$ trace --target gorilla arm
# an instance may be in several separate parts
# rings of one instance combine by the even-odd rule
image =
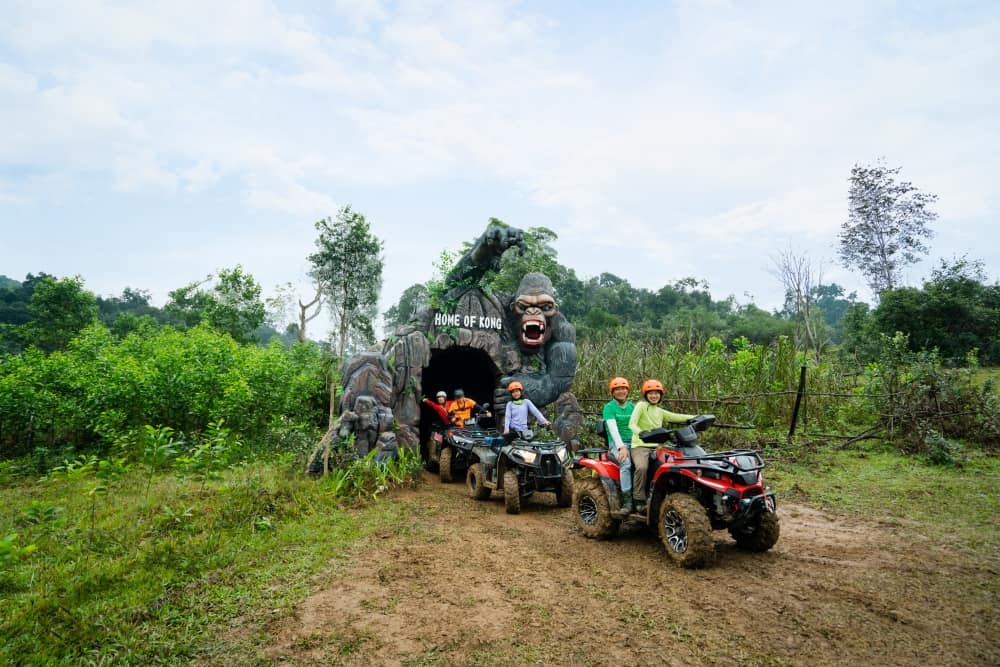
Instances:
[[[522,230],[492,221],[484,232],[474,243],[470,249],[456,263],[446,277],[445,282],[447,289],[466,287],[474,283],[478,283],[487,272],[499,270],[501,257],[509,248],[516,247],[523,252],[526,248]]]

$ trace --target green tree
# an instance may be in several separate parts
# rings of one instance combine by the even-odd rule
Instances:
[[[962,257],[949,262],[944,259],[921,288],[902,288],[885,292],[874,317],[874,325],[877,331],[890,337],[900,331],[908,337],[910,347],[915,351],[937,349],[944,359],[961,360],[973,349],[978,350],[983,362],[993,364],[1000,360],[1000,285],[987,285],[982,263]]]
[[[561,282],[570,274],[569,270],[557,261],[557,252],[552,245],[558,238],[557,232],[545,227],[531,227],[524,231],[523,236],[526,247],[524,251],[512,250],[505,253],[501,260],[500,269],[494,277],[487,276],[486,283],[498,292],[515,294],[524,275],[531,272],[539,272],[545,274],[552,282],[557,291]],[[490,223],[507,224],[495,218],[490,218]]]
[[[231,269],[220,269],[215,277],[211,275],[202,281],[195,282],[171,292],[165,309],[182,328],[190,328],[203,323],[218,331],[230,334],[236,342],[247,343],[256,341],[255,332],[264,322],[266,309],[261,297],[261,288],[252,275],[245,273],[240,264]],[[211,283],[209,289],[204,288]]]
[[[938,216],[929,208],[937,199],[936,195],[921,192],[909,182],[896,180],[902,167],[888,168],[881,159],[873,166],[855,165],[851,171],[849,194],[849,214],[839,236],[839,256],[844,266],[858,271],[865,276],[869,286],[878,298],[884,292],[898,286],[903,268],[918,261],[918,255],[929,252],[923,239],[929,239],[933,233],[929,226]]]
[[[21,327],[23,341],[27,344],[33,344],[41,350],[48,352],[65,348],[71,339],[79,332],[97,319],[97,298],[90,292],[83,289],[83,280],[79,275],[72,278],[61,278],[45,277],[35,285],[28,306],[29,322]]]
[[[406,324],[416,313],[419,307],[429,302],[430,292],[426,285],[418,283],[410,286],[401,295],[398,303],[390,307],[383,315],[384,327],[387,332]]]
[[[384,243],[371,233],[370,226],[363,215],[346,206],[333,218],[326,218],[314,223],[319,235],[315,242],[316,251],[308,257],[312,267],[310,274],[320,285],[332,314],[335,342],[338,358],[342,359],[349,341],[356,336],[370,343],[374,341],[372,321],[382,284],[383,260],[381,256]]]

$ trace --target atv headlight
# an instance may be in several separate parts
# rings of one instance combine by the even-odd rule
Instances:
[[[566,447],[561,447],[556,450],[556,455],[560,462],[565,462],[568,457],[568,452]]]
[[[524,462],[529,464],[534,463],[537,457],[537,453],[534,451],[526,449],[514,449],[512,453],[514,454]]]

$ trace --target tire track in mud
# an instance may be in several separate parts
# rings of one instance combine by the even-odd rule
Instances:
[[[923,538],[915,541],[911,530],[792,503],[779,505],[783,535],[770,553],[752,554],[738,550],[725,531],[716,531],[716,563],[703,570],[683,570],[672,565],[652,531],[629,524],[616,539],[599,542],[583,538],[575,527],[572,510],[557,508],[550,493],[533,498],[519,515],[506,515],[502,500],[476,501],[468,497],[462,484],[443,485],[427,474],[424,483],[389,500],[406,508],[410,528],[403,533],[382,535],[357,543],[349,560],[338,561],[316,581],[315,592],[298,606],[294,615],[267,629],[274,639],[257,658],[277,665],[685,665],[1000,664],[1000,626],[994,618],[998,600],[997,563],[971,563]]]

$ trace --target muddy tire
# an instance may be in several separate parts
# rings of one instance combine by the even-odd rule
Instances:
[[[505,509],[508,514],[519,514],[521,510],[521,500],[518,479],[516,474],[513,470],[509,470],[504,473],[504,491]]]
[[[658,530],[661,540],[668,554],[676,564],[686,568],[696,568],[709,564],[714,558],[715,553],[711,526],[706,511],[694,497],[684,493],[675,493],[668,496],[663,502],[659,510]]]
[[[597,479],[592,477],[576,481],[574,485],[572,504],[575,510],[575,521],[583,536],[593,539],[604,540],[616,535],[620,527],[620,521],[613,518],[607,496],[603,484]]]
[[[453,451],[451,447],[443,447],[439,456],[439,471],[440,481],[443,483],[449,483],[453,481],[452,468],[452,459]]]
[[[572,505],[573,497],[574,480],[572,471],[569,467],[565,467],[563,473],[558,492],[556,494],[556,499],[558,507],[568,507]]]
[[[735,540],[738,547],[745,550],[755,552],[765,552],[774,546],[780,535],[780,524],[778,516],[774,513],[761,513],[755,522],[738,528],[730,528],[729,532]]]
[[[479,500],[485,500],[490,498],[491,490],[483,484],[484,476],[481,463],[478,462],[471,465],[467,471],[466,480],[467,487],[472,498]]]

